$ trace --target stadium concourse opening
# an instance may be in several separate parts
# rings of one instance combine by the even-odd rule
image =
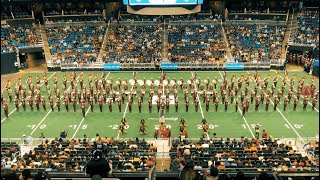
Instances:
[[[223,0],[147,0],[47,1],[39,2],[14,0],[2,3],[1,24],[1,99],[2,106],[1,121],[1,175],[3,179],[33,178],[37,179],[56,178],[80,179],[106,177],[114,179],[177,179],[293,179],[297,177],[304,179],[319,179],[319,69],[319,2],[308,0],[294,2],[270,0],[255,1]],[[104,163],[98,168],[97,161]],[[113,171],[106,173],[109,166]]]

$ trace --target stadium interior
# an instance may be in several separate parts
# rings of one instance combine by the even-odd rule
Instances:
[[[46,172],[42,179],[74,179],[90,179],[90,175],[85,173],[88,161],[94,159],[93,150],[99,150],[110,163],[112,170],[107,179],[204,179],[216,169],[220,179],[258,179],[285,180],[294,179],[314,180],[319,179],[319,75],[319,0],[123,0],[1,0],[1,132],[1,178],[6,179],[19,179],[25,170],[30,170],[32,178],[36,179],[39,173]],[[104,118],[115,131],[109,132],[97,122],[90,127],[85,122],[91,120],[99,121]],[[58,131],[47,128],[43,121],[54,120],[64,121],[69,118],[74,122],[74,126],[59,121],[54,123]],[[271,122],[284,121],[286,129],[277,134],[276,125]],[[212,118],[225,118],[225,126],[218,128]],[[230,120],[241,121],[241,129],[234,129]],[[28,129],[18,129],[25,122],[30,121]],[[191,162],[193,174],[189,175],[186,169]],[[264,120],[262,128],[256,121],[260,118]],[[306,123],[302,133],[300,122]],[[61,99],[61,115],[51,115],[59,112]],[[248,124],[250,116],[256,120]],[[197,126],[199,131],[193,131],[192,126]],[[191,122],[196,116],[199,123]],[[102,112],[102,103],[105,108],[100,116],[98,111]],[[37,107],[33,111],[33,102]]]

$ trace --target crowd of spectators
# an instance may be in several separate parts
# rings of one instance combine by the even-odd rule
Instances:
[[[114,62],[114,61],[122,63],[149,63],[158,59],[161,57],[162,49],[162,41],[163,27],[160,25],[138,25],[140,26],[132,25],[114,25],[116,26],[111,26],[110,31],[108,42],[106,46],[106,55],[103,59],[107,62]]]
[[[104,20],[102,16],[97,16],[99,15],[95,16],[80,16],[72,17],[60,16],[52,18],[45,17],[45,23],[47,24],[64,23],[74,23],[89,22],[93,22],[102,21]]]
[[[48,37],[48,41],[53,61],[61,61],[61,63],[70,64],[75,64],[79,65],[84,64],[89,64],[95,62],[100,50],[105,30],[104,26],[86,26],[63,26],[58,27],[46,28],[46,32]]]
[[[286,21],[286,14],[280,15],[273,15],[265,13],[247,13],[245,14],[229,14],[227,18],[229,20],[238,20],[255,21],[263,20],[276,21]]]
[[[82,139],[67,139],[57,138],[50,140],[44,139],[42,143],[38,145],[28,153],[27,153],[20,157],[19,151],[20,149],[18,144],[14,142],[10,143],[4,142],[1,143],[1,169],[9,170],[12,169],[18,170],[26,168],[29,169],[35,169],[44,168],[50,171],[79,172],[84,172],[85,170],[86,163],[93,158],[93,151],[99,149],[102,153],[104,158],[107,158],[112,161],[113,171],[147,171],[156,164],[156,160],[155,162],[157,148],[143,139],[134,139],[120,140],[106,137],[104,138],[97,134],[95,138],[91,139],[85,137]]]
[[[60,10],[56,10],[54,9],[50,10],[52,9],[48,10],[45,10],[44,13],[45,16],[57,16],[62,15],[62,11]]]
[[[168,49],[169,53],[168,56],[170,61],[177,62],[192,62],[190,63],[199,62],[205,62],[212,61],[216,60],[220,58],[224,58],[225,54],[225,51],[222,51],[223,47],[222,48],[223,41],[221,33],[221,25],[185,25],[180,24],[176,25],[168,25]]]
[[[174,140],[170,152],[171,162],[170,171],[179,171],[186,161],[191,160],[195,163],[195,170],[200,170],[207,168],[216,167],[221,172],[227,172],[235,168],[241,170],[241,168],[253,168],[248,171],[263,171],[267,169],[274,171],[288,171],[292,172],[303,171],[311,171],[312,168],[319,167],[319,161],[318,156],[313,157],[303,156],[296,150],[294,150],[293,145],[291,141],[286,142],[282,142],[271,137],[265,139],[245,138],[243,137],[239,140],[228,138],[223,138],[215,136],[210,140],[201,139],[197,142],[192,142],[185,139],[184,141]],[[319,149],[318,141],[307,144],[311,147]]]
[[[221,15],[217,13],[213,15],[211,14],[205,13],[207,14],[194,13],[196,14],[180,15],[174,15],[168,16],[169,21],[176,21],[180,22],[185,21],[197,21],[201,20],[208,21],[220,21],[221,19]]]
[[[1,52],[14,52],[16,51],[15,47],[20,47],[34,45],[37,43],[36,29],[34,28],[32,24],[26,24],[15,25],[11,25],[7,24],[1,25]]]
[[[250,24],[236,25],[228,24],[224,26],[232,54],[235,60],[242,62],[260,62],[264,61],[277,60],[281,58],[282,43],[284,39],[286,27],[285,26],[267,25],[248,25]]]
[[[297,20],[298,26],[296,30],[296,34],[294,36],[294,43],[307,44],[316,45],[319,50],[319,8],[316,9],[305,9],[298,13],[298,17]]]

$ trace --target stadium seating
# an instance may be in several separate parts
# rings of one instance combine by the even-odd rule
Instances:
[[[298,26],[296,30],[296,34],[294,36],[294,43],[307,44],[311,44],[316,45],[319,50],[319,9],[305,9],[298,14]]]
[[[113,171],[132,171],[133,167],[137,171],[146,171],[154,165],[155,161],[155,155],[158,149],[143,139],[121,141],[113,138],[103,138],[99,141],[92,142],[87,139],[80,140],[64,140],[56,138],[50,141],[46,140],[34,148],[33,150],[26,154],[21,158],[16,159],[16,153],[20,150],[18,144],[15,142],[1,142],[2,162],[2,168],[10,169],[12,164],[17,164],[19,168],[29,168],[33,169],[40,168],[50,168],[50,171],[79,172],[83,172],[87,162],[93,158],[92,152],[96,149],[99,149],[99,144],[101,145],[101,149],[105,156],[112,161]]]
[[[126,25],[116,25],[111,28],[109,37],[106,49],[107,54],[105,58],[105,62],[138,63],[149,63],[158,58],[159,58],[162,51],[162,39],[163,29],[161,25],[146,25],[136,26],[128,24]]]
[[[221,26],[217,24],[215,25],[184,25],[178,24],[180,25],[169,25],[168,30],[169,60],[175,62],[208,62],[210,58],[223,58],[225,54],[224,55],[224,51],[221,51],[223,42],[221,32]]]
[[[284,38],[285,32],[286,27],[267,25],[251,25],[247,24],[239,25],[226,24],[225,27],[226,33],[230,46],[231,51],[234,58],[240,62],[267,62],[271,60],[278,60],[281,56],[281,49]]]
[[[247,168],[254,168],[248,171],[262,171],[263,169],[271,171],[310,171],[312,167],[318,167],[320,163],[311,158],[301,156],[301,154],[292,148],[289,143],[285,144],[273,139],[250,139],[242,137],[240,140],[226,138],[213,138],[210,140],[201,139],[197,142],[190,142],[186,139],[180,143],[179,141],[173,142],[173,145],[170,151],[171,162],[170,171],[179,171],[179,164],[184,161],[191,159],[197,164],[203,168],[208,168],[213,164],[222,172],[227,172],[233,168],[242,169],[242,171]]]
[[[14,52],[16,47],[21,47],[26,46],[35,45],[37,41],[36,30],[33,26],[34,25],[29,24],[25,23],[27,24],[21,24],[16,26],[14,25],[10,25],[6,24],[1,26],[1,52]]]
[[[90,63],[95,62],[99,52],[102,43],[105,30],[103,26],[71,26],[69,27],[62,27],[46,28],[46,32],[48,37],[48,41],[50,48],[50,52],[52,56],[53,61],[60,60],[62,64],[86,64]]]

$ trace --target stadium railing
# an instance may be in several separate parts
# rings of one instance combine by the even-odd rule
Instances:
[[[231,70],[229,67],[230,64],[237,65],[241,66],[241,68],[235,68],[232,70],[250,69],[270,69],[272,65],[278,67],[283,66],[283,61],[281,60],[273,60],[269,62],[250,62],[236,63],[238,62],[232,63],[228,62],[222,63],[216,62],[218,63],[212,62],[213,63],[208,62],[204,63],[205,62],[191,63],[185,62],[171,63],[177,65],[177,70]],[[62,70],[97,70],[102,70],[104,69],[104,65],[105,63],[101,61],[93,63],[87,64],[65,64],[63,63],[59,64],[59,61],[54,62],[50,61],[46,63],[49,68],[59,67]],[[120,66],[120,70],[159,70],[156,63],[121,63]]]

